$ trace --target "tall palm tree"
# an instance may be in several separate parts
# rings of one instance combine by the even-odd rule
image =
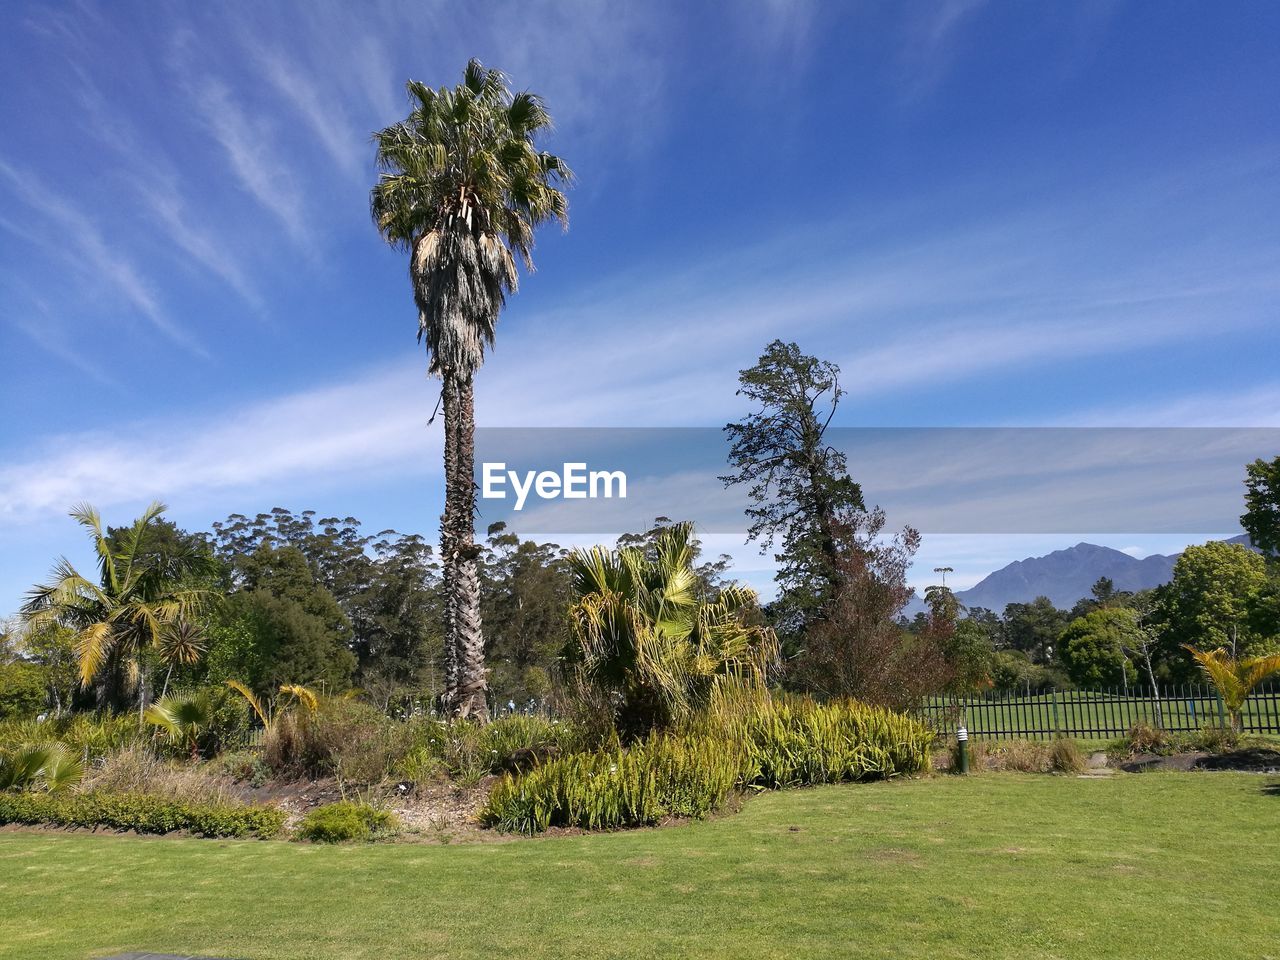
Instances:
[[[662,531],[649,552],[639,546],[610,551],[599,548],[571,553],[569,564],[575,599],[570,611],[573,635],[564,657],[583,680],[613,698],[618,731],[629,738],[681,721],[710,704],[717,690],[761,688],[779,653],[773,630],[748,622],[757,605],[755,591],[733,584],[722,587],[713,598],[701,594],[695,568],[692,524],[678,523]]]
[[[407,119],[374,134],[380,177],[371,194],[371,213],[386,242],[409,254],[409,272],[418,313],[418,338],[428,349],[431,374],[441,377],[445,427],[444,456],[446,487],[441,533],[445,598],[445,710],[456,715],[486,717],[486,686],[474,535],[474,375],[483,362],[486,345],[493,345],[497,320],[507,294],[518,289],[517,258],[531,271],[534,230],[552,218],[567,226],[567,202],[561,187],[573,176],[561,158],[536,148],[536,137],[551,128],[551,119],[538,95],[511,92],[507,76],[472,59],[459,86],[436,90],[412,80],[406,85],[412,110]]]
[[[156,550],[150,538],[166,506],[155,502],[125,531],[106,533],[97,510],[86,504],[77,505],[70,513],[90,534],[98,562],[97,582],[81,574],[65,557],[56,562],[52,582],[32,588],[21,612],[35,626],[56,623],[74,630],[80,682],[84,688],[99,680],[102,700],[112,699],[111,685],[123,678],[143,712],[148,698],[146,667],[147,653],[153,653],[165,667],[194,662],[204,650],[198,633],[189,626],[210,601],[212,594],[199,583],[212,572],[210,554],[185,546]]]

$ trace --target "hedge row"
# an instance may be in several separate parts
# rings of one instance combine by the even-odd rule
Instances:
[[[160,797],[137,794],[111,794],[91,792],[80,794],[0,793],[0,824],[46,825],[64,827],[106,828],[156,834],[184,831],[203,837],[251,837],[267,839],[277,836],[283,829],[285,818],[283,811],[272,807],[216,804],[194,804]]]

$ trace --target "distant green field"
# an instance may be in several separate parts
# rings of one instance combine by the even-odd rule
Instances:
[[[1139,721],[1177,731],[1194,732],[1209,724],[1219,724],[1222,716],[1218,699],[1212,689],[1196,686],[1172,686],[1162,690],[1159,700],[1147,693],[1125,695],[1123,691],[1062,691],[1033,695],[984,696],[959,700],[936,698],[926,708],[926,713],[942,730],[953,731],[962,712],[971,737],[982,738],[1014,737],[1047,738],[1059,734],[1087,739],[1102,739],[1121,736]],[[1280,689],[1269,688],[1250,698],[1241,716],[1246,733],[1280,733]]]
[[[1147,773],[1096,779],[1008,774],[923,779],[767,793],[748,801],[740,813],[703,823],[618,833],[445,846],[390,844],[332,847],[290,843],[0,831],[0,955],[9,960],[74,960],[145,950],[262,960],[491,960],[500,956],[529,960],[637,960],[656,957],[899,960],[1104,960],[1280,957],[1280,879],[1269,865],[1280,862],[1280,778],[1230,773]]]

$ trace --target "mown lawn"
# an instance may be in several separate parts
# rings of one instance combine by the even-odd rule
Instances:
[[[342,958],[776,957],[943,958],[1280,958],[1280,780],[1248,774],[1124,774],[1103,780],[998,774],[769,793],[722,820],[655,830],[474,845],[325,847],[299,844],[22,832],[0,832],[0,956],[15,960],[95,957],[127,950],[191,952],[256,960]]]

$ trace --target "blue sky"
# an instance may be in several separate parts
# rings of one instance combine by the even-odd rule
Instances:
[[[437,393],[426,377],[402,257],[382,245],[366,214],[373,165],[368,133],[404,115],[403,80],[452,85],[473,55],[544,95],[559,125],[549,145],[577,170],[569,231],[539,235],[537,268],[501,319],[498,347],[478,379],[479,420],[486,426],[715,426],[742,413],[734,378],[777,335],[842,365],[849,394],[839,422],[851,426],[1107,425],[1280,425],[1280,233],[1280,6],[1266,3],[1015,4],[964,0],[892,4],[609,4],[523,1],[510,3],[296,4],[5,3],[0,20],[0,324],[0,614],[61,554],[84,558],[67,506],[88,498],[118,523],[156,496],[188,527],[280,505],[362,518],[372,527],[433,532],[440,509],[438,426],[425,426]],[[1071,539],[927,540],[922,566],[946,559],[969,576]],[[1176,542],[1111,538],[1112,545],[1167,552]],[[758,581],[762,561],[740,551]]]

